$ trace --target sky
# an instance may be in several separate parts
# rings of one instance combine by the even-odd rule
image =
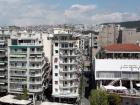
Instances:
[[[92,24],[92,25],[109,22],[118,22],[127,21],[140,20],[140,0],[0,0],[0,26],[3,25],[17,25],[21,26],[30,25],[42,25],[47,24],[51,25],[58,24]]]

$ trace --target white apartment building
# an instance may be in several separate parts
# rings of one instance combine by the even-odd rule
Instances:
[[[65,98],[66,99],[74,99],[78,98],[79,94],[78,92],[79,88],[78,89],[79,85],[78,66],[78,62],[77,58],[78,56],[77,52],[79,48],[79,37],[73,32],[69,29],[55,28],[54,30],[54,34],[52,35],[50,35],[50,37],[52,40],[52,47],[53,45],[52,52],[53,53],[52,60],[52,79],[53,77],[52,84],[52,96],[55,98],[59,98],[60,100]]]
[[[16,32],[18,33],[12,35],[8,42],[8,92],[11,93],[15,94],[16,93],[21,93],[23,90],[23,88],[27,88],[29,94],[34,94],[34,96],[41,98],[42,93],[47,83],[48,70],[49,66],[48,62],[45,61],[43,50],[43,44],[41,34],[39,33],[29,32],[31,33],[24,31],[20,32]]]
[[[110,45],[103,48],[97,55],[95,59],[95,79],[100,86],[103,85],[107,85],[113,81],[120,81],[121,79],[122,84],[127,85],[128,87],[128,83],[131,88],[133,88],[132,83],[133,85],[135,84],[131,82],[135,82],[135,83],[139,82],[140,78],[140,46],[135,44],[112,44],[114,45]]]
[[[8,70],[7,65],[7,59],[8,61],[7,56],[7,49],[8,45],[7,47],[7,42],[10,37],[10,31],[6,29],[0,29],[0,93],[4,95],[4,93],[7,93],[7,81],[8,83],[7,78],[7,70],[8,72],[7,68]]]

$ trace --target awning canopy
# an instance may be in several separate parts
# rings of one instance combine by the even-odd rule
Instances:
[[[13,95],[7,95],[5,96],[0,98],[0,102],[5,103],[11,104],[24,105],[28,105],[32,102],[31,101],[27,100],[21,100],[15,99],[15,96]]]
[[[123,86],[115,86],[117,87],[110,85],[106,85],[108,86],[102,86],[107,90],[127,90],[127,88]]]
[[[140,83],[137,83],[136,86],[139,87],[140,87]]]

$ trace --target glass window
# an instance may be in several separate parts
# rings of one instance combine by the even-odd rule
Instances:
[[[55,65],[55,69],[59,68],[58,67],[58,65]]]
[[[58,50],[55,50],[56,55],[58,52]]]
[[[55,43],[55,46],[58,47],[58,43]]]
[[[58,83],[58,81],[55,81],[56,86]]]
[[[55,73],[55,76],[58,76],[58,73]]]

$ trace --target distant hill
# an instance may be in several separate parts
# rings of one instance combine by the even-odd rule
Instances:
[[[122,26],[122,27],[131,28],[137,28],[139,31],[140,27],[140,20],[136,21],[131,21],[123,22],[109,23],[103,23],[104,25],[109,24],[118,24]]]

